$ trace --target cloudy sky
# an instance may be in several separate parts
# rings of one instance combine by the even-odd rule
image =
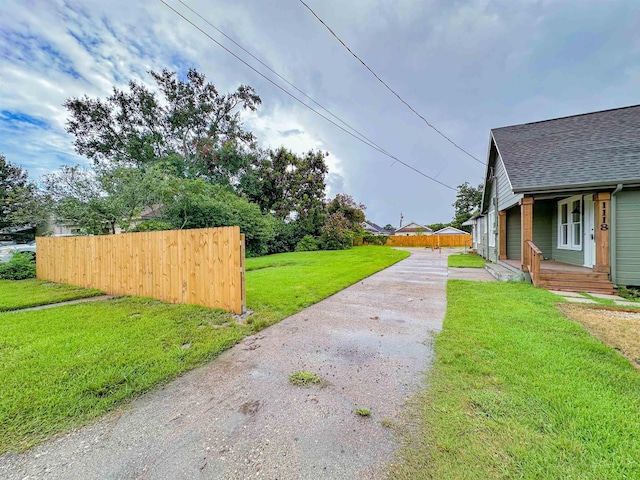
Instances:
[[[640,103],[640,5],[639,1],[469,0],[305,0],[308,5],[388,84],[427,120],[482,162],[478,162],[453,146],[408,110],[330,35],[299,0],[183,0],[186,4],[336,115],[401,160],[452,188],[466,181],[476,185],[482,182],[491,128]],[[28,170],[32,180],[65,164],[88,163],[74,152],[71,137],[64,131],[67,114],[61,103],[73,96],[103,97],[132,78],[149,84],[148,70],[168,69],[183,72],[194,66],[224,93],[244,84],[253,86],[264,101],[258,113],[244,119],[264,147],[285,146],[299,152],[318,148],[330,153],[329,195],[345,192],[366,205],[368,218],[377,223],[398,225],[401,212],[406,222],[447,222],[452,218],[455,193],[364,145],[299,104],[245,66],[157,0],[0,0],[0,153]],[[266,71],[176,0],[164,0],[236,53]]]

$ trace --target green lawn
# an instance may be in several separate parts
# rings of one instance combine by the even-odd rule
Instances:
[[[348,251],[292,253],[248,260],[247,289],[249,307],[256,311],[249,325],[237,325],[230,314],[195,306],[169,305],[150,299],[127,298],[62,307],[37,311],[0,313],[0,453],[23,450],[54,434],[83,424],[193,367],[204,364],[246,336],[336,292],[353,283],[406,257],[409,253],[384,247],[359,247]],[[8,298],[11,290],[17,298],[24,290],[24,282],[10,282],[2,285],[2,291]],[[41,284],[38,288],[48,292],[50,287]],[[26,285],[38,286],[34,281]]]
[[[0,312],[71,300],[95,296],[104,293],[98,290],[89,290],[74,286],[68,285],[55,284],[33,279],[16,281],[6,280],[0,280]]]
[[[558,296],[526,284],[497,282],[485,283],[452,280],[447,285],[448,307],[443,330],[435,340],[436,360],[427,382],[430,387],[416,398],[411,411],[419,425],[419,432],[409,437],[390,478],[402,479],[570,478],[591,479],[614,478],[640,478],[640,373],[622,356],[587,333],[582,326],[563,317],[554,306]]]
[[[297,252],[247,259],[247,299],[248,307],[256,312],[251,320],[257,329],[274,323],[390,265],[409,256],[409,252],[377,246],[366,246],[340,251]]]
[[[458,254],[453,254],[448,257],[448,267],[457,268],[483,268],[486,262],[484,258],[476,254],[467,254],[462,253]]]

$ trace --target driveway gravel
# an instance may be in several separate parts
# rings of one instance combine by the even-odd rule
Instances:
[[[404,401],[422,384],[423,372],[431,365],[431,333],[441,329],[446,306],[445,287],[447,276],[447,254],[412,248],[410,257],[253,336],[247,338],[209,364],[187,374],[91,425],[48,441],[22,454],[9,453],[0,458],[0,479],[249,479],[359,479],[382,478],[398,444],[388,424],[399,417]],[[323,385],[304,388],[291,385],[287,376],[297,370],[310,370],[324,379]],[[369,418],[356,415],[356,406],[371,409]]]

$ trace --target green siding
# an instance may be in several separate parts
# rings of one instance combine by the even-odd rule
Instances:
[[[554,202],[553,206],[552,221],[552,236],[551,240],[552,244],[552,253],[551,258],[557,261],[580,266],[583,266],[584,262],[584,256],[582,251],[559,249],[557,247],[558,243],[557,212],[557,203]]]
[[[507,259],[521,259],[521,217],[520,206],[517,206],[507,210],[507,239],[506,243],[507,251]]]
[[[496,158],[496,172],[498,195],[498,210],[504,210],[514,205],[518,205],[518,201],[524,196],[521,194],[514,194],[511,187],[502,159],[499,157]]]
[[[551,258],[553,254],[552,242],[553,216],[554,209],[556,208],[556,201],[537,201],[534,203],[533,216],[533,242],[542,252],[544,258]]]
[[[616,265],[616,275],[615,282],[620,285],[640,285],[640,190],[623,190],[616,195],[616,233],[615,257]]]

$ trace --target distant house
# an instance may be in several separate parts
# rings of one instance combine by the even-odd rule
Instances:
[[[432,235],[434,230],[424,225],[412,222],[394,231],[394,236],[402,236],[425,235]]]
[[[469,220],[474,230],[474,244],[481,255],[490,260],[530,274],[535,285],[556,289],[611,293],[614,285],[640,286],[640,105],[499,128],[491,129],[481,212]]]
[[[0,230],[0,243],[4,244],[19,243],[26,243],[32,241],[40,231],[42,229],[30,224],[26,224],[26,225],[10,227]]]
[[[435,235],[468,235],[468,232],[461,230],[451,226],[447,226],[433,233]]]
[[[49,221],[52,225],[52,236],[72,236],[81,234],[81,228],[74,224],[57,222],[53,218]],[[161,218],[163,205],[158,204],[151,207],[145,207],[137,218],[133,218],[130,228],[131,229],[135,227],[144,221],[157,219]],[[115,225],[115,234],[125,233],[125,230],[118,225]]]
[[[466,221],[462,223],[462,226],[470,226],[472,229],[472,248],[478,250],[478,245],[482,240],[482,234],[484,222],[484,217],[481,213],[476,213]]]
[[[361,223],[362,228],[367,232],[374,235],[393,235],[393,231],[387,230],[372,222],[366,220]]]

